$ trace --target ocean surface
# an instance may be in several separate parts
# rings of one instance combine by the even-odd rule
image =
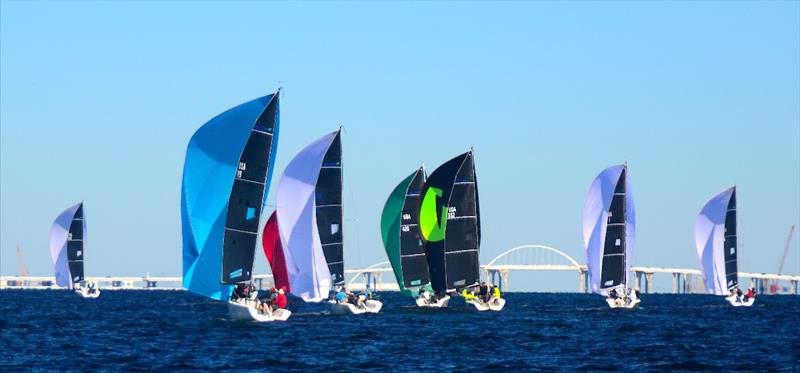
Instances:
[[[187,371],[212,370],[275,371],[353,371],[375,369],[382,371],[606,371],[800,371],[800,296],[761,296],[752,308],[732,308],[722,298],[703,295],[644,295],[641,308],[634,310],[610,310],[600,297],[587,294],[558,294],[506,293],[508,302],[503,312],[479,312],[455,298],[445,310],[420,309],[398,293],[383,293],[384,308],[378,315],[330,316],[327,305],[289,301],[293,316],[286,322],[260,323],[228,321],[225,305],[186,292],[170,291],[104,291],[99,299],[83,299],[68,291],[0,290],[0,371],[62,371],[127,370]]]

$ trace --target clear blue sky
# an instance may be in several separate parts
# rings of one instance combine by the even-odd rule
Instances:
[[[484,231],[481,259],[485,262],[515,244],[540,243],[558,247],[584,262],[579,216],[589,184],[602,168],[628,160],[637,209],[637,265],[698,267],[693,240],[693,220],[706,199],[735,183],[739,186],[740,270],[775,273],[789,226],[800,222],[800,6],[798,2],[444,3],[301,3],[3,2],[0,6],[0,273],[16,275],[15,245],[21,245],[31,274],[51,275],[47,233],[57,213],[83,199],[88,222],[87,275],[180,275],[181,257],[179,198],[183,158],[190,135],[203,123],[225,109],[283,87],[281,135],[276,175],[303,145],[343,124],[345,165],[346,265],[351,268],[386,260],[379,236],[379,213],[390,190],[422,161],[430,168],[474,145],[480,186]],[[570,274],[563,283],[542,279],[515,283],[517,289],[575,290],[577,281]],[[800,239],[795,238],[785,272],[800,273]],[[259,252],[257,272],[265,272],[263,254]]]

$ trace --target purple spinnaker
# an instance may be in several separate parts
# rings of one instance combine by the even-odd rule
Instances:
[[[58,215],[51,227],[49,243],[51,257],[53,264],[56,284],[61,287],[72,288],[72,282],[68,264],[67,247],[67,242],[72,221],[75,214],[82,204],[80,203],[68,208]],[[84,231],[85,229],[85,219],[84,221]]]
[[[735,188],[731,187],[711,198],[704,206],[696,218],[694,229],[695,243],[701,266],[707,293],[717,295],[727,295],[726,277],[724,251],[725,231],[725,224],[728,204]]]
[[[589,275],[589,284],[592,291],[598,294],[607,295],[608,289],[601,289],[602,266],[606,236],[609,211],[614,194],[615,188],[626,165],[616,165],[603,170],[595,179],[591,185],[585,201],[582,216],[582,231]],[[632,192],[630,188],[630,177],[626,174],[625,185],[625,206],[626,210],[625,233],[625,284],[630,283],[630,266],[632,262],[635,237],[635,212]]]
[[[300,297],[307,301],[318,301],[327,297],[332,285],[331,275],[323,251],[317,224],[315,193],[318,179],[325,154],[339,132],[335,131],[313,142],[301,150],[287,166],[278,184],[276,200],[278,223],[292,294]]]

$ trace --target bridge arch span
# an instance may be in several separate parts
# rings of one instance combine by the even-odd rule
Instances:
[[[487,269],[492,269],[492,267],[499,266],[499,264],[503,259],[510,258],[515,254],[519,253],[541,251],[552,253],[559,257],[566,259],[575,270],[580,271],[582,266],[572,257],[562,251],[552,247],[544,245],[532,244],[527,245],[523,245],[512,248],[500,254],[491,260],[485,267]]]

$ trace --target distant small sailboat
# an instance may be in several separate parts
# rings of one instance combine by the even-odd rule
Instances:
[[[419,228],[419,204],[421,192],[426,180],[426,173],[424,167],[420,167],[399,183],[389,196],[383,208],[381,219],[381,231],[384,247],[393,269],[401,293],[408,296],[416,297],[420,291],[430,290],[430,280],[424,247]]]
[[[435,294],[430,298],[418,297],[418,305],[425,307],[446,307],[450,297],[448,293],[476,286],[480,281],[479,257],[480,239],[480,213],[478,191],[473,152],[470,150],[442,164],[429,175],[422,190],[422,197],[419,210],[419,223],[420,233],[424,241],[424,246],[432,288]],[[505,304],[505,299],[492,297],[488,302],[477,298],[466,300],[480,310],[501,310]]]
[[[641,302],[635,289],[628,289],[635,236],[635,211],[626,164],[606,168],[596,177],[589,190],[583,210],[583,219],[582,228],[591,288],[593,292],[607,297],[606,301],[611,308],[634,308]]]
[[[84,298],[96,298],[100,296],[100,291],[95,282],[85,281],[84,272],[84,260],[86,229],[86,223],[84,217],[83,201],[63,211],[55,220],[50,231],[50,248],[51,258],[53,262],[56,282],[58,286],[72,289]]]
[[[234,299],[231,296],[234,285],[245,284],[251,281],[259,224],[274,165],[279,125],[279,92],[244,103],[217,116],[204,125],[193,135],[187,148],[182,186],[183,264],[184,270],[183,283],[186,290],[218,300],[226,301],[231,318],[260,321],[286,320],[292,312],[280,308],[271,310],[255,299],[256,292]]]
[[[736,204],[736,187],[734,186],[712,197],[704,206],[698,215],[695,222],[695,242],[700,262],[707,293],[715,295],[723,295],[728,302],[735,307],[743,306],[750,307],[754,302],[755,296],[744,298],[740,295],[738,275],[737,213]]]
[[[343,187],[341,129],[326,135],[306,146],[288,164],[279,182],[277,193],[277,223],[282,243],[290,287],[293,294],[308,302],[319,302],[328,298],[332,289],[345,286],[344,272],[342,191]],[[382,305],[378,300],[367,300],[364,304],[364,310],[352,304],[331,304],[333,313],[344,312],[356,314],[367,312],[378,313]]]

